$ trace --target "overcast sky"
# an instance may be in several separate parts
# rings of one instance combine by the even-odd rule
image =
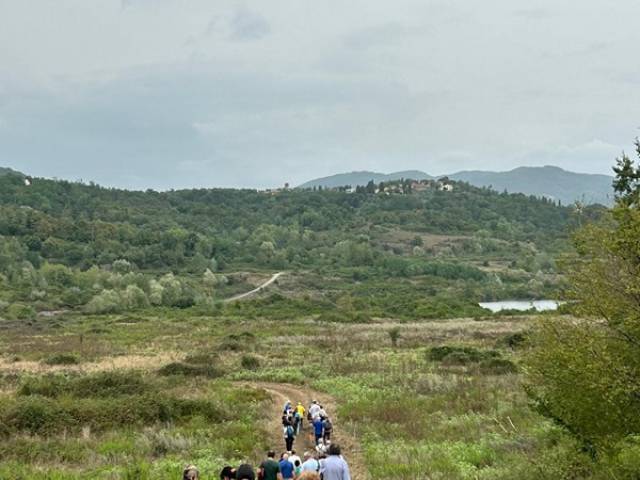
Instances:
[[[416,168],[435,175],[466,169],[504,170],[523,165],[554,165],[580,172],[607,173],[622,150],[632,151],[632,141],[640,132],[640,37],[638,0],[393,0],[252,0],[0,0],[0,164],[39,176],[92,180],[104,185],[156,189],[209,186],[268,187],[351,170],[395,171]]]

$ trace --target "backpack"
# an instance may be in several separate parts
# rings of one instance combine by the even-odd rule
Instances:
[[[324,421],[324,427],[325,431],[330,432],[331,432],[333,427],[331,421],[327,419],[327,420]]]
[[[288,438],[292,438],[294,435],[294,430],[292,426],[290,425],[288,425],[286,429],[286,433]]]

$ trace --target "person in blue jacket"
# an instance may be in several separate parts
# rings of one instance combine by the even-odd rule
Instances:
[[[313,422],[314,433],[315,437],[315,441],[316,445],[318,445],[320,440],[323,438],[324,430],[324,423],[322,418],[321,417],[317,417]]]
[[[280,468],[280,472],[283,480],[293,480],[295,473],[295,468],[293,464],[289,460],[287,453],[283,453],[280,460],[279,464]]]

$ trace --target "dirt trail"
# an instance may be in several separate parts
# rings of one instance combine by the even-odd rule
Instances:
[[[307,408],[313,398],[317,400],[324,406],[332,420],[334,427],[333,441],[341,446],[343,456],[349,464],[352,480],[368,480],[361,447],[353,435],[344,429],[336,412],[336,402],[331,396],[303,387],[286,384],[262,382],[242,382],[246,385],[267,391],[273,399],[269,424],[269,429],[272,433],[272,443],[275,451],[280,452],[285,450],[281,420],[283,406],[288,399],[295,405],[299,401]],[[308,424],[305,418],[305,428],[295,441],[294,448],[301,457],[305,450],[314,450],[314,440]]]
[[[224,300],[225,303],[233,302],[234,301],[239,300],[257,293],[270,285],[276,281],[280,276],[284,274],[284,272],[279,272],[271,276],[269,280],[260,285],[256,288],[248,292],[243,293],[229,298]]]

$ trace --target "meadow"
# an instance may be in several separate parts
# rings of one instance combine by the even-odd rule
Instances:
[[[395,195],[333,191],[283,191],[272,193],[215,189],[162,192],[132,192],[70,182],[37,179],[27,188],[20,176],[0,176],[0,479],[177,479],[184,464],[196,463],[206,479],[214,479],[223,465],[260,461],[268,448],[282,449],[277,416],[285,395],[307,403],[316,395],[332,407],[337,435],[354,470],[354,479],[555,479],[591,478],[592,461],[573,434],[538,408],[527,387],[524,366],[530,332],[541,319],[570,320],[568,307],[554,315],[510,312],[492,314],[478,305],[478,301],[557,298],[568,285],[560,259],[572,255],[571,232],[582,223],[603,216],[604,207],[568,208],[547,199],[500,193],[457,182],[453,191],[407,192]],[[276,272],[284,272],[273,285],[250,297],[229,303],[229,298],[262,284]]]
[[[67,313],[54,317],[38,317],[29,324],[3,321],[1,338],[0,451],[0,478],[106,478],[177,478],[185,463],[196,463],[210,480],[225,463],[257,462],[275,441],[271,423],[264,420],[272,401],[261,383],[298,385],[304,392],[322,392],[332,398],[336,406],[337,428],[355,438],[357,452],[345,452],[347,458],[357,454],[362,479],[407,478],[456,479],[503,478],[559,478],[557,469],[573,468],[566,453],[574,448],[571,438],[530,409],[521,382],[519,351],[536,316],[489,316],[448,320],[396,321],[376,319],[367,323],[327,321],[315,313],[269,318],[269,311],[248,320],[243,312],[276,302],[283,284],[253,299],[221,307],[216,315],[200,315],[190,310],[158,309],[118,315],[92,315]]]

